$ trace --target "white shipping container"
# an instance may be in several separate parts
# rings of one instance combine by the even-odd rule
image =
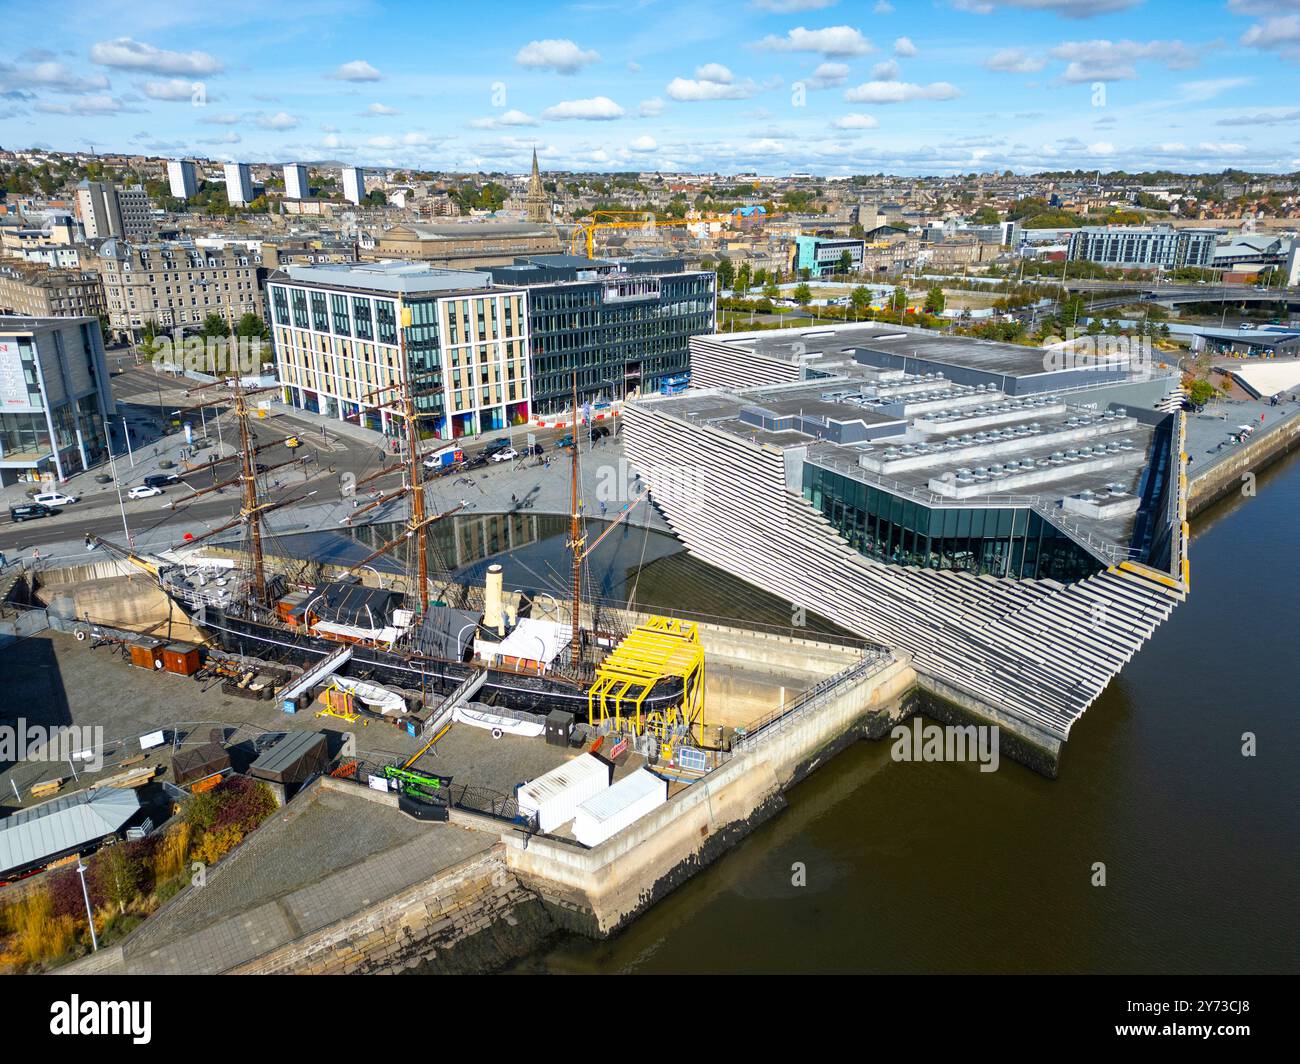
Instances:
[[[519,787],[517,794],[517,803],[520,814],[537,816],[540,830],[550,831],[572,819],[581,804],[609,787],[611,766],[592,755],[585,753]]]
[[[668,782],[643,768],[627,776],[599,794],[583,802],[577,809],[572,830],[578,841],[588,846],[594,846],[608,839],[667,801]]]

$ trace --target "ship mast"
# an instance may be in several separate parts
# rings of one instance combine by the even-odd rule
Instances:
[[[582,653],[580,623],[581,595],[581,573],[584,541],[578,489],[579,458],[578,393],[578,376],[576,370],[573,379],[573,441],[571,467],[571,519],[569,547],[572,555],[571,660],[576,670],[580,670],[582,663]]]
[[[401,394],[402,411],[405,422],[407,442],[407,472],[411,495],[411,510],[409,528],[416,536],[418,582],[418,597],[416,605],[416,615],[421,618],[425,612],[428,583],[427,541],[424,490],[418,442],[417,417],[409,363],[403,350],[400,360],[403,367]]]
[[[248,408],[242,380],[237,374],[235,378],[235,412],[241,438],[241,479],[243,483],[244,500],[242,516],[250,528],[252,567],[252,588],[256,602],[260,605],[265,604],[266,590],[259,507],[256,486],[256,471],[248,421]]]

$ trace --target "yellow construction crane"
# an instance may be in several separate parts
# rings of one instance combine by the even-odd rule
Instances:
[[[574,229],[571,239],[570,254],[579,254],[579,248],[584,248],[587,259],[593,259],[596,230],[626,229],[683,228],[697,223],[726,222],[730,221],[729,216],[692,214],[680,219],[656,219],[651,212],[601,210],[593,212],[588,221]],[[621,216],[633,216],[640,220],[622,220]]]

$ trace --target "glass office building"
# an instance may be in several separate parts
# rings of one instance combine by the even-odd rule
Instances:
[[[689,337],[713,332],[715,319],[715,278],[712,272],[683,272],[680,260],[588,260],[565,256],[537,256],[491,271],[496,282],[527,285],[531,358],[532,413],[543,416],[569,410],[576,371],[580,404],[658,391],[665,380],[687,373],[690,365]]]
[[[804,466],[804,495],[857,551],[877,561],[928,568],[964,570],[982,575],[1029,579],[1053,579],[1065,583],[1085,578],[1099,571],[1101,564],[1063,532],[1031,509],[987,506],[930,506],[809,463]]]

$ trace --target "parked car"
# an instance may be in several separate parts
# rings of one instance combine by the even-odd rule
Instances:
[[[602,425],[598,425],[593,427],[591,434],[592,439],[600,439],[610,435],[610,430],[606,427]]]
[[[54,516],[58,512],[47,505],[32,503],[13,506],[9,507],[10,519],[16,523],[32,519]]]
[[[519,452],[513,448],[509,448],[504,449],[500,449],[491,454],[491,461],[496,462],[502,462],[514,460],[520,457]]]
[[[134,500],[157,496],[164,494],[161,488],[146,484],[141,484],[130,489],[128,493],[128,498]]]
[[[574,438],[572,434],[567,434],[558,440],[556,446],[561,449],[574,446]]]
[[[498,451],[510,448],[510,440],[507,438],[499,438],[489,442],[482,451],[490,457]]]
[[[78,497],[58,492],[46,492],[35,495],[32,500],[34,504],[57,507],[74,504],[78,501]]]
[[[489,460],[487,455],[481,452],[470,457],[464,462],[464,470],[471,470],[486,465]]]
[[[528,457],[541,455],[544,451],[544,446],[541,444],[533,444],[531,445],[525,445],[520,452],[524,457]]]
[[[180,477],[175,474],[152,474],[143,478],[143,484],[147,486],[160,488],[180,482]]]

